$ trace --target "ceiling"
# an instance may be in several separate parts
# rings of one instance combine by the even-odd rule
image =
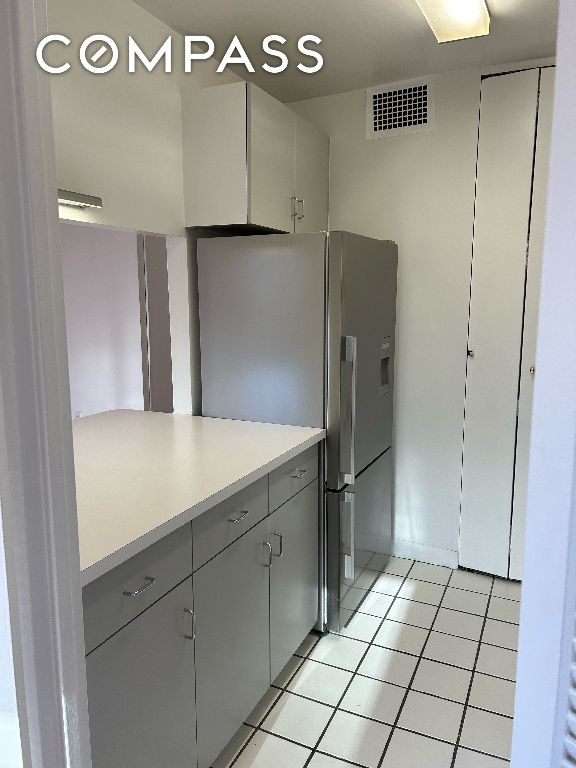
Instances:
[[[216,42],[216,58],[221,59],[233,35],[238,36],[256,68],[256,74],[249,74],[243,66],[235,70],[242,76],[252,80],[285,102],[325,95],[418,76],[480,65],[503,64],[554,55],[558,0],[488,0],[491,17],[491,34],[487,37],[438,45],[415,0],[226,0],[135,0],[143,7],[181,34],[209,35]],[[262,70],[261,40],[270,34],[281,34],[291,43],[285,47],[292,63],[284,73],[271,75]],[[306,34],[315,34],[323,40],[321,48],[325,63],[321,71],[312,75],[303,74],[295,67],[300,59],[296,47],[297,38]],[[212,66],[208,61],[198,66]]]

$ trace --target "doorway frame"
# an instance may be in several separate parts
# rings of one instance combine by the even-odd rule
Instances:
[[[2,515],[0,534],[0,666],[2,670],[3,748],[0,763],[27,768],[91,768],[89,735],[72,437],[58,221],[50,81],[36,63],[34,52],[37,41],[47,33],[46,0],[5,0],[0,5],[0,156],[0,429],[0,499]],[[11,751],[4,753],[4,740]]]
[[[55,175],[49,80],[36,66],[32,50],[47,28],[46,0],[4,0],[0,7],[0,66],[5,74],[0,85],[0,199],[0,433],[1,545],[6,560],[0,559],[0,610],[9,609],[9,643],[0,644],[0,662],[14,693],[10,736],[20,743],[20,763],[27,768],[90,768],[78,543],[62,285],[59,258]],[[576,53],[576,7],[572,0],[560,0],[560,27],[547,234],[544,257],[541,312],[527,524],[527,566],[521,619],[518,690],[512,764],[515,768],[541,768],[558,764],[563,734],[576,595],[576,321],[576,216],[576,156],[572,148],[576,127]],[[555,510],[554,526],[550,526],[547,509]],[[534,674],[540,663],[546,675]]]

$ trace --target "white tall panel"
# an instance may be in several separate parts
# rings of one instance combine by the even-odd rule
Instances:
[[[551,133],[555,68],[541,70],[536,150],[534,172],[533,192],[524,324],[518,418],[518,425],[511,538],[509,578],[522,579],[528,470],[533,391],[535,371],[536,345],[540,288],[541,265],[544,242],[548,172]]]
[[[508,565],[518,387],[531,186],[539,73],[537,69],[484,79],[482,87],[469,337],[469,349],[473,355],[468,361],[460,542],[460,562],[462,566],[503,576],[508,575]]]
[[[142,357],[136,233],[101,228],[96,226],[61,222],[61,236],[72,415],[83,416],[115,409],[143,409]]]

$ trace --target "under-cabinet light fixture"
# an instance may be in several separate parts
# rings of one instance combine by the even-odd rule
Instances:
[[[437,39],[439,43],[443,43],[488,35],[490,30],[490,17],[485,0],[416,0],[416,1]]]
[[[59,205],[81,208],[103,208],[103,203],[100,197],[60,189],[58,189],[58,201]]]

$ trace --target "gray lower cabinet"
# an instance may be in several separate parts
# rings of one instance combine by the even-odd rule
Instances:
[[[319,480],[303,484],[317,473],[317,449],[313,448],[273,472],[269,478],[261,480],[117,568],[84,589],[87,677],[93,768],[209,768],[268,689],[318,619],[318,580]],[[196,570],[190,578],[184,577],[191,572],[193,546]]]
[[[317,479],[276,510],[269,518],[269,533],[273,554],[270,572],[270,668],[272,681],[279,674],[297,648],[316,623],[318,614],[318,573],[319,563],[318,540],[318,510],[319,500]]]
[[[225,746],[266,691],[269,684],[269,578],[267,537],[268,521],[263,520],[193,575],[196,622],[196,678],[198,757],[198,768],[208,768]]]
[[[86,658],[92,756],[92,768],[193,768],[196,764],[196,720],[194,694],[194,641],[189,638],[194,631],[190,612],[192,608],[192,579],[188,578],[93,651]]]

